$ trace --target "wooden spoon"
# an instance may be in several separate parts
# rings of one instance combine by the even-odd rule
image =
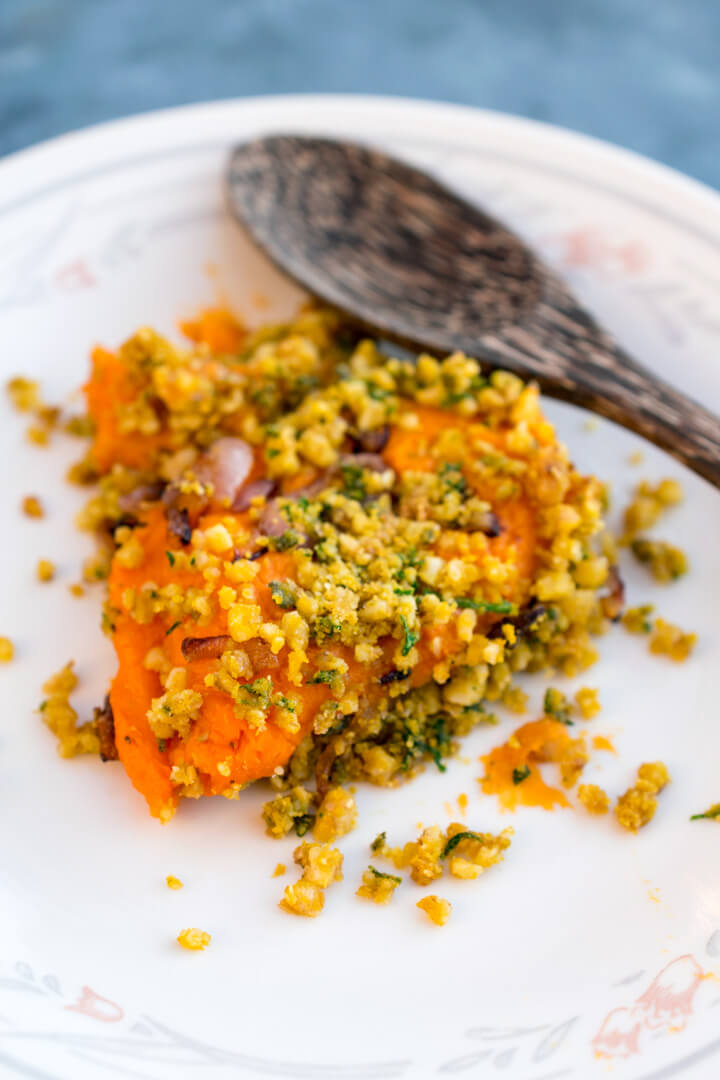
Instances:
[[[296,136],[273,136],[248,142],[234,150],[226,179],[231,211],[276,264],[311,293],[344,312],[374,334],[413,348],[443,354],[458,350],[537,381],[545,393],[583,406],[643,435],[720,488],[720,419],[631,359],[579,303],[563,282],[511,231],[421,171],[371,148],[323,138]]]

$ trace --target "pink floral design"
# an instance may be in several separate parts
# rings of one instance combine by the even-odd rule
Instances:
[[[706,976],[703,970],[690,954],[679,958],[666,966],[657,976],[646,991],[636,1002],[635,1009],[644,1016],[644,1025],[650,1030],[665,1027],[682,1031],[692,1013],[694,998],[700,984]]]
[[[74,291],[96,287],[97,282],[84,259],[79,258],[74,261],[64,265],[57,270],[55,276],[57,286],[64,291]]]
[[[631,1008],[619,1007],[610,1012],[606,1017],[600,1029],[594,1038],[592,1043],[595,1053],[603,1056],[625,1058],[639,1052],[639,1039],[642,1023],[635,1017]]]
[[[119,1005],[99,995],[89,987],[83,985],[80,997],[74,1004],[65,1006],[66,1010],[78,1012],[100,1021],[107,1022],[118,1022],[124,1018],[124,1011]]]
[[[683,1030],[693,1011],[695,995],[700,984],[707,976],[695,959],[689,954],[677,958],[666,965],[632,1005],[615,1008],[606,1017],[591,1043],[596,1054],[609,1057],[627,1057],[642,1051],[641,1038],[644,1032],[663,1029],[667,1032]]]
[[[608,236],[605,230],[595,226],[584,226],[571,231],[547,238],[548,242],[560,245],[559,264],[564,268],[589,268],[612,271],[618,271],[631,276],[639,275],[648,267],[650,260],[647,250],[640,241],[623,239],[614,239]]]

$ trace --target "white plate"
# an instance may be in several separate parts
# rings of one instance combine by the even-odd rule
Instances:
[[[445,802],[468,792],[470,826],[493,830],[509,822],[478,789],[479,756],[519,723],[511,716],[468,739],[465,759],[395,791],[360,788],[361,826],[344,841],[346,881],[330,890],[324,916],[314,922],[290,918],[276,908],[284,882],[270,876],[277,861],[290,862],[293,843],[267,840],[259,818],[262,792],[186,805],[167,829],[151,819],[120,768],[84,758],[63,762],[35,713],[42,680],[72,656],[77,660],[83,713],[100,700],[115,662],[98,630],[99,596],[74,599],[67,590],[88,547],[71,524],[82,497],[61,480],[78,447],[58,436],[49,452],[25,443],[22,420],[3,403],[0,424],[2,549],[0,631],[17,641],[17,660],[1,669],[0,788],[4,808],[0,870],[0,1061],[9,1075],[59,1078],[264,1076],[370,1078],[449,1074],[534,1080],[612,1076],[627,1080],[714,1076],[720,1071],[719,984],[708,974],[720,969],[720,882],[717,826],[687,818],[720,798],[717,674],[720,664],[720,495],[662,454],[647,446],[642,467],[626,465],[640,440],[605,422],[589,433],[581,411],[552,403],[548,409],[579,463],[611,481],[617,509],[639,477],[679,476],[688,496],[658,531],[689,549],[693,573],[671,588],[651,587],[645,574],[628,567],[630,602],[655,601],[664,616],[700,633],[698,652],[682,667],[648,656],[645,642],[617,630],[601,642],[602,662],[582,682],[600,687],[604,708],[590,730],[613,736],[619,755],[596,754],[587,773],[615,793],[625,789],[640,761],[663,759],[674,775],[654,822],[637,837],[581,813],[525,810],[515,815],[516,837],[506,863],[475,883],[439,883],[455,907],[448,926],[434,929],[416,910],[410,883],[387,910],[354,899],[370,839],[382,828],[399,840],[413,836],[417,822],[447,821]],[[434,170],[514,226],[563,271],[591,308],[638,358],[720,410],[720,199],[699,185],[623,151],[527,121],[448,106],[380,99],[289,97],[198,106],[103,126],[23,153],[0,165],[0,362],[3,378],[17,372],[41,377],[50,401],[66,397],[82,382],[93,342],[115,345],[143,322],[172,333],[176,320],[223,294],[256,321],[292,308],[298,296],[245,243],[223,210],[220,178],[232,142],[271,130],[322,132],[371,140]],[[188,954],[173,939],[188,924],[211,930],[214,942],[206,953]],[[49,516],[34,522],[18,514],[19,498],[30,491],[43,496]],[[35,561],[54,557],[62,572],[51,586],[33,582]],[[170,872],[186,883],[176,894],[163,883]],[[530,681],[537,716],[542,685]],[[258,293],[271,298],[271,310],[259,310]]]

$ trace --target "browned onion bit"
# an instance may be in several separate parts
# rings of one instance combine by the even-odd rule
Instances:
[[[243,512],[249,508],[253,499],[261,497],[267,498],[275,493],[277,487],[276,482],[269,478],[265,478],[251,482],[240,489],[236,495],[231,507],[232,511],[237,512]]]
[[[355,451],[367,452],[373,454],[379,454],[384,450],[389,440],[390,434],[390,428],[388,424],[381,427],[356,433],[352,437]]]
[[[93,709],[93,715],[100,746],[100,757],[103,762],[119,759],[115,738],[114,717],[108,694],[106,694],[102,707]]]
[[[140,485],[128,493],[119,497],[118,502],[119,508],[126,513],[137,509],[144,503],[156,501],[161,498],[166,486],[163,481],[156,481],[156,482]]]
[[[245,650],[249,658],[253,668],[256,672],[261,670],[275,668],[279,666],[279,661],[277,657],[271,650],[269,645],[260,638],[253,638],[243,643],[241,647]]]
[[[274,538],[282,535],[288,530],[289,526],[288,520],[282,512],[280,503],[278,499],[271,499],[264,508],[258,520],[257,525],[259,532],[265,536]]]
[[[606,585],[608,590],[607,594],[601,598],[601,607],[606,618],[615,621],[620,618],[625,602],[625,587],[617,566],[612,565],[609,569]]]
[[[410,671],[402,671],[398,669],[394,669],[380,676],[378,681],[381,685],[385,685],[406,679],[410,677]]]
[[[502,626],[506,624],[512,625],[519,636],[531,629],[534,624],[547,612],[544,604],[536,604],[527,607],[513,616],[503,616],[487,632],[487,638],[497,638],[503,636]]]
[[[192,536],[192,530],[189,519],[189,513],[186,507],[181,509],[171,505],[167,508],[166,513],[168,524],[168,531],[180,541],[184,545],[189,544]]]
[[[488,510],[472,514],[465,526],[466,531],[471,532],[481,532],[489,538],[494,538],[500,535],[502,531],[502,526],[497,516],[494,512]]]
[[[345,467],[349,467],[366,469],[373,472],[384,472],[390,468],[385,462],[379,453],[363,452],[362,453],[344,454],[341,455],[338,462],[339,469]]]
[[[184,657],[187,661],[217,659],[225,652],[233,646],[233,639],[228,635],[217,635],[205,637],[187,637],[182,640],[181,650]]]

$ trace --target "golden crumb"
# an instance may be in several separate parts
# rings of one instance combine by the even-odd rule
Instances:
[[[49,678],[43,685],[42,689],[46,696],[38,708],[45,724],[58,739],[58,754],[67,758],[86,753],[98,754],[100,750],[100,743],[94,720],[77,725],[78,714],[70,703],[70,696],[77,686],[78,680],[74,670],[74,662],[70,661],[58,672]]]
[[[645,763],[640,766],[638,770],[638,781],[647,786],[655,792],[660,792],[670,781],[670,776],[666,766],[661,762],[656,762],[652,763]]]
[[[283,876],[286,872],[286,865],[278,862],[273,872],[272,877],[276,877]]]
[[[39,581],[44,582],[49,582],[53,580],[56,570],[55,564],[51,561],[46,559],[40,559],[37,564],[36,569],[36,575]]]
[[[655,623],[654,631],[650,639],[649,646],[650,652],[656,655],[664,655],[676,662],[684,662],[691,654],[698,639],[697,634],[690,632],[685,632],[678,627],[662,619],[658,618]]]
[[[340,787],[329,789],[318,810],[313,829],[313,834],[316,840],[320,843],[326,844],[334,841],[350,832],[355,826],[357,818],[357,810],[354,796]]]
[[[26,437],[29,442],[38,446],[48,446],[50,439],[49,428],[40,425],[32,424],[26,430]]]
[[[401,877],[378,871],[371,864],[362,875],[362,883],[355,893],[359,897],[368,899],[378,904],[386,904],[390,902],[396,889],[402,882]]]
[[[289,913],[304,917],[313,918],[320,914],[323,909],[325,900],[324,893],[322,889],[301,877],[296,883],[286,886],[280,905],[281,909]]]
[[[599,692],[597,688],[583,687],[578,690],[574,696],[577,705],[581,715],[585,719],[591,719],[600,712],[602,707],[598,697]]]
[[[18,375],[6,381],[6,390],[15,409],[21,412],[30,412],[40,404],[40,392],[38,382]]]
[[[443,856],[447,861],[447,869],[452,876],[466,880],[473,880],[490,868],[504,859],[504,853],[510,845],[514,830],[510,826],[497,835],[487,833],[477,833],[466,829],[462,823],[454,822],[448,826]]]
[[[646,481],[639,484],[636,489],[632,500],[624,511],[624,534],[622,542],[628,544],[637,537],[639,533],[654,525],[666,509],[680,503],[683,498],[683,491],[679,482],[666,478],[654,487]]]
[[[0,663],[8,663],[14,658],[14,646],[10,638],[4,636],[0,636]]]
[[[654,612],[654,605],[647,604],[633,608],[627,609],[623,615],[621,620],[622,624],[629,633],[638,634],[651,634],[653,626],[651,615],[652,616]]]
[[[74,583],[70,585],[69,584],[68,589],[71,594],[76,597],[80,597],[84,596],[85,590],[81,584],[77,583]]]
[[[211,936],[208,932],[195,928],[188,928],[181,931],[177,938],[177,942],[184,948],[193,951],[201,951],[208,947],[211,941]]]
[[[294,850],[294,860],[302,869],[302,875],[296,883],[286,886],[279,906],[287,912],[304,917],[316,917],[324,907],[324,892],[334,881],[342,881],[343,877],[342,872],[343,856],[339,850],[326,844],[304,842]]]
[[[636,450],[631,453],[628,457],[628,463],[634,466],[642,464],[644,460],[644,453],[640,450]]]
[[[618,799],[615,809],[616,818],[622,827],[634,832],[648,824],[654,816],[657,809],[656,795],[670,782],[670,775],[665,765],[661,762],[643,764],[639,767],[635,784]]]
[[[39,498],[33,495],[28,495],[23,498],[21,506],[24,514],[29,517],[34,518],[43,518],[45,515],[45,510]]]
[[[546,689],[543,701],[543,707],[545,715],[566,724],[570,723],[571,703],[563,692],[554,687],[550,686]]]
[[[521,715],[526,712],[528,700],[528,695],[518,687],[510,685],[503,691],[501,698],[501,703],[510,711],[515,714]]]
[[[183,882],[176,877],[172,875],[168,875],[166,878],[166,883],[168,887],[172,890],[178,890],[183,888]]]
[[[83,579],[86,583],[91,584],[106,580],[109,574],[112,557],[112,553],[110,549],[100,546],[93,555],[84,560],[82,570]],[[127,565],[127,562],[123,562],[122,556],[129,545],[125,544],[115,553],[120,565]],[[137,542],[134,536],[129,543]]]
[[[324,889],[335,881],[342,881],[343,877],[342,872],[343,857],[341,851],[326,844],[304,842],[294,850],[294,860],[302,869],[304,879]]]
[[[638,538],[632,541],[631,550],[636,559],[648,568],[655,580],[663,584],[676,580],[688,572],[689,565],[688,558],[683,550],[664,541],[651,540],[644,538]]]
[[[583,428],[587,433],[591,433],[597,430],[599,426],[599,422],[595,417],[590,417],[585,420],[583,424]]]
[[[452,822],[444,833],[438,825],[424,829],[416,841],[406,843],[403,847],[393,848],[388,847],[384,833],[379,835],[370,847],[373,853],[390,860],[397,869],[410,869],[410,876],[417,885],[426,886],[443,875],[445,865],[452,876],[464,879],[474,879],[504,858],[504,853],[510,845],[513,830],[510,826],[497,835],[469,830],[462,822]]]
[[[445,837],[439,826],[435,825],[424,829],[416,842],[405,845],[400,861],[409,867],[412,879],[415,883],[424,886],[441,876],[443,871],[441,860],[445,844]]]
[[[416,906],[425,913],[434,924],[440,926],[444,925],[449,919],[452,909],[451,903],[447,900],[433,894],[426,896],[417,902]]]
[[[581,803],[588,812],[594,815],[601,815],[608,812],[610,805],[610,801],[606,792],[598,786],[593,784],[583,784],[578,787],[578,797]]]
[[[91,437],[95,431],[95,425],[91,417],[87,415],[75,415],[67,418],[63,426],[63,430],[68,434],[76,437],[85,438]]]

